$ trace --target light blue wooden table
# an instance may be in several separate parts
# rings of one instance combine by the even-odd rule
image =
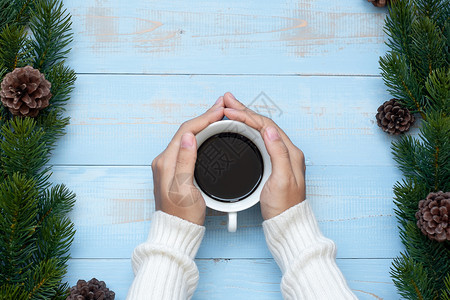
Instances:
[[[400,177],[390,154],[390,138],[377,127],[374,117],[377,107],[389,98],[379,74],[378,58],[386,52],[385,36],[382,30],[386,9],[377,9],[365,0],[340,1],[316,0],[251,1],[245,0],[212,1],[106,0],[65,0],[65,5],[73,18],[74,42],[68,63],[79,73],[75,91],[66,109],[71,121],[67,134],[60,142],[51,162],[55,165],[53,181],[66,183],[78,196],[72,217],[77,229],[67,279],[73,286],[79,278],[105,280],[119,300],[124,299],[133,279],[130,257],[134,247],[145,240],[151,223],[154,204],[150,163],[163,150],[180,124],[206,110],[224,92],[231,91],[243,102],[273,118],[305,153],[307,168],[307,195],[324,234],[335,241],[338,247],[337,262],[359,299],[399,299],[389,276],[390,261],[402,250],[393,209],[392,186]],[[206,234],[196,260],[200,273],[200,283],[193,299],[281,299],[279,284],[282,276],[266,245],[261,227],[262,218],[258,206],[238,214],[238,233],[227,233],[225,214],[207,211]]]

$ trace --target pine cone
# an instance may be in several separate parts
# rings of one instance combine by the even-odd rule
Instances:
[[[450,192],[443,193],[442,191],[435,193],[431,192],[425,199],[419,201],[419,209],[416,213],[417,225],[421,230],[423,234],[428,236],[431,239],[439,242],[450,241],[450,226],[449,222],[450,208]]]
[[[388,3],[389,5],[390,0],[367,0],[367,1],[372,3],[374,6],[379,7],[383,7],[387,5]]]
[[[84,280],[78,280],[77,285],[70,289],[70,295],[65,299],[68,300],[115,300],[115,293],[107,288],[104,281],[99,281],[95,278],[93,278],[87,282]]]
[[[13,115],[21,116],[36,117],[41,109],[46,108],[49,104],[49,100],[52,96],[50,92],[51,84],[40,71],[30,66],[28,66],[21,68],[17,68],[5,76],[1,84],[1,88],[0,95],[3,105],[7,107]]]
[[[380,126],[386,133],[397,135],[405,132],[409,130],[411,125],[414,123],[415,119],[414,115],[410,113],[408,109],[403,107],[400,103],[397,102],[397,99],[392,99],[385,102],[378,108],[376,116],[378,126]]]

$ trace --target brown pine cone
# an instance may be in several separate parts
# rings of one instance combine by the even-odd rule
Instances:
[[[27,66],[22,68],[17,68],[5,76],[1,84],[1,88],[0,95],[3,105],[8,108],[13,115],[21,116],[36,117],[41,109],[46,108],[49,104],[49,100],[52,96],[51,91],[50,93],[51,84],[40,71],[30,66]]]
[[[428,236],[431,239],[439,242],[450,241],[450,227],[449,223],[450,207],[450,192],[443,193],[442,191],[435,193],[431,192],[425,199],[419,201],[419,209],[416,213],[417,225],[424,235]]]
[[[104,281],[99,281],[95,278],[93,278],[87,282],[84,280],[78,280],[77,285],[70,289],[70,295],[65,299],[68,300],[115,300],[115,293],[107,288]]]
[[[367,0],[367,1],[372,3],[374,6],[379,7],[383,7],[387,5],[388,3],[389,5],[390,0]]]
[[[414,115],[410,113],[408,109],[403,107],[400,103],[397,102],[397,99],[392,99],[385,102],[377,109],[378,113],[376,115],[377,123],[382,129],[384,131],[390,134],[397,135],[401,133],[407,132],[410,128],[410,126],[414,123],[415,119]]]

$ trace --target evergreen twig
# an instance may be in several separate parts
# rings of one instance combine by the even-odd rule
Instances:
[[[405,247],[405,252],[395,259],[392,265],[390,274],[400,294],[406,299],[449,299],[450,273],[450,241],[439,242],[430,239],[418,228],[416,216],[419,201],[426,198],[430,192],[449,191],[450,185],[450,98],[449,42],[450,34],[449,20],[450,5],[449,0],[400,0],[392,1],[386,21],[385,30],[389,38],[387,44],[391,50],[380,60],[381,74],[389,92],[410,110],[421,115],[423,120],[418,137],[404,136],[392,144],[393,156],[405,178],[394,186],[394,202],[396,206],[395,212],[400,225],[399,229],[401,241]]]
[[[0,159],[2,180],[0,184],[0,291],[0,299],[16,300],[29,299],[54,299],[63,300],[67,297],[68,285],[62,281],[67,269],[67,263],[70,257],[69,251],[75,234],[74,225],[67,216],[73,207],[76,196],[63,185],[52,186],[49,180],[51,168],[48,164],[52,150],[56,147],[56,140],[64,134],[69,118],[63,115],[64,105],[68,101],[76,79],[75,72],[66,66],[64,61],[70,49],[68,46],[72,39],[70,15],[63,8],[61,0],[0,0],[0,79],[16,68],[31,65],[40,70],[52,84],[50,106],[40,112],[36,119],[25,117],[14,117],[4,106],[0,104]]]

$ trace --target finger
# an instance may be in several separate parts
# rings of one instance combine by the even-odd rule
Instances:
[[[264,141],[266,148],[271,160],[272,166],[272,175],[276,178],[282,178],[294,175],[292,168],[289,151],[282,139],[276,128],[272,126],[270,126],[265,129],[263,136]]]
[[[224,97],[222,96],[220,96],[216,101],[208,110],[208,111],[212,111],[215,110],[220,107],[225,107],[224,104]]]
[[[178,207],[188,207],[193,205],[198,202],[201,198],[198,191],[193,184],[193,176],[197,154],[196,147],[196,141],[194,136],[190,131],[182,135],[179,151],[176,161],[175,173],[172,179],[168,193],[169,199]]]
[[[184,133],[189,132],[193,133],[195,135],[204,129],[211,124],[220,120],[224,118],[224,109],[220,104],[212,110],[209,110],[200,116],[190,120],[183,123],[175,134],[171,141],[166,149],[173,152],[177,152],[180,144],[181,137]]]
[[[242,110],[246,108],[245,105],[240,102],[236,99],[232,93],[228,92],[226,92],[223,97],[225,107],[227,107]]]
[[[194,171],[197,155],[196,144],[196,140],[192,132],[187,132],[182,135],[180,146],[176,162],[175,177],[182,177],[186,176],[186,180],[184,183],[188,184],[193,185],[193,177]]]
[[[253,114],[248,110],[239,110],[228,107],[224,109],[224,115],[230,119],[231,120],[239,121],[244,123],[249,126],[261,132],[262,135],[263,131],[263,130],[268,124],[269,119],[265,120],[265,117],[262,116],[257,114]]]
[[[295,146],[292,142],[282,129],[277,126],[275,122],[270,119],[260,115],[248,109],[244,110],[239,110],[228,108],[224,108],[224,115],[230,119],[233,120],[242,122],[251,127],[259,131],[263,136],[264,131],[267,126],[272,126],[276,127],[283,140],[291,151],[297,148]]]

